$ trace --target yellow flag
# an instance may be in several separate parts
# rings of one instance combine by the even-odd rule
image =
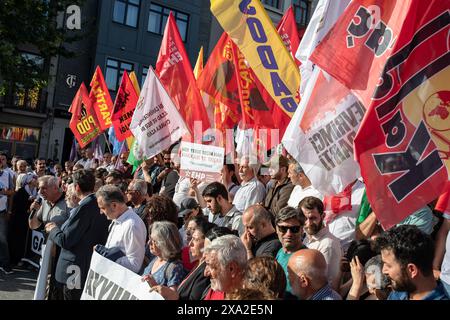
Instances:
[[[291,117],[296,109],[299,102],[299,95],[297,94],[300,84],[300,73],[292,57],[285,46],[263,6],[259,0],[211,0],[211,10],[223,28],[229,35],[239,48],[258,78],[278,105],[285,113]]]
[[[203,46],[201,46],[196,63],[196,64],[193,71],[195,79],[197,80],[202,72],[203,70]]]
[[[140,89],[138,81],[136,75],[134,71],[132,71],[129,75],[131,81],[135,89],[138,96],[140,95]],[[134,140],[134,136],[128,136],[130,137],[126,138],[126,142],[128,147],[128,150],[131,150]]]

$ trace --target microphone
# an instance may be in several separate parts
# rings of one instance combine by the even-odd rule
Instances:
[[[33,208],[35,209],[32,209],[29,216],[29,220],[31,220],[34,216],[38,210],[39,209]],[[42,202],[42,198],[40,197],[39,197],[34,201],[38,202],[38,203],[40,206]]]

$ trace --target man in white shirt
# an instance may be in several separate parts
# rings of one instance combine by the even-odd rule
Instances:
[[[316,249],[322,253],[327,263],[328,269],[328,280],[334,290],[338,290],[340,283],[340,264],[343,253],[339,239],[332,235],[323,222],[325,215],[323,202],[319,199],[315,197],[306,197],[299,203],[299,208],[303,213],[305,217],[305,224],[304,229],[306,233],[304,244],[310,249]]]
[[[147,232],[144,222],[132,209],[127,207],[125,198],[120,188],[112,185],[105,185],[98,190],[96,194],[99,208],[101,213],[105,214],[109,220],[112,220],[108,237],[105,247],[108,249],[118,249],[125,255],[115,260],[115,262],[136,273],[139,273],[144,259],[145,249],[145,244]]]
[[[308,196],[313,196],[322,200],[323,200],[323,195],[317,190],[313,187],[311,182],[304,172],[303,168],[301,167],[299,163],[292,159],[289,165],[288,172],[288,176],[291,180],[291,181],[295,186],[293,190],[287,203],[289,207],[297,208],[300,201],[304,198]]]
[[[249,157],[243,157],[240,161],[239,171],[239,175],[242,180],[241,187],[236,193],[233,201],[233,205],[241,212],[245,211],[249,207],[252,205],[263,202],[266,192],[264,185],[256,178],[256,174],[258,170],[258,166],[255,161],[255,163],[250,163]]]

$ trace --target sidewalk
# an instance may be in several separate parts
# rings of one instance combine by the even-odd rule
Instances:
[[[14,268],[14,273],[7,275],[0,271],[0,300],[31,300],[33,299],[36,282],[38,276],[38,272],[34,270],[30,270],[19,268]]]

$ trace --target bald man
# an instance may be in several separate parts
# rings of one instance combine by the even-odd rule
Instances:
[[[276,231],[272,224],[272,214],[261,205],[257,204],[246,209],[242,216],[242,222],[245,230],[241,237],[243,243],[247,250],[247,255],[248,259],[260,256],[271,256],[275,258],[278,252],[281,247],[281,243],[278,238]]]
[[[291,255],[288,264],[288,275],[292,288],[292,293],[301,300],[342,300],[341,296],[331,288],[328,282],[327,275],[327,265],[324,257],[320,251],[312,249],[302,249]]]

